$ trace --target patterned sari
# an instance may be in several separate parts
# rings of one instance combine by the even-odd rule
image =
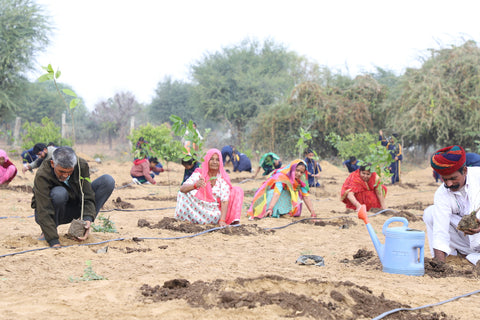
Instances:
[[[274,193],[280,194],[279,199],[273,208],[272,217],[278,217],[285,214],[296,217],[301,215],[302,205],[302,199],[308,195],[309,189],[307,181],[307,170],[298,182],[295,178],[295,171],[298,164],[302,163],[306,166],[305,161],[298,159],[293,161],[287,166],[275,170],[272,174],[255,193],[252,203],[247,213],[248,217],[263,218],[269,205]]]
[[[224,169],[221,153],[218,149],[210,149],[207,153],[203,162],[200,167],[196,169],[192,175],[185,183],[190,184],[195,184],[202,176],[206,182],[206,186],[186,193],[179,192],[177,196],[177,204],[175,214],[175,218],[179,220],[189,221],[193,223],[202,224],[218,224],[221,213],[221,201],[228,201],[228,208],[225,223],[230,224],[240,221],[241,212],[243,203],[244,193],[240,187],[233,187],[231,183],[228,175]],[[209,169],[208,162],[214,154],[218,155],[220,161],[219,168],[218,177],[214,187],[212,187],[208,173]]]

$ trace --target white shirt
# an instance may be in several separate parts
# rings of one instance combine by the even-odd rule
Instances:
[[[449,231],[450,225],[457,227],[459,222],[463,216],[468,215],[471,211],[480,209],[480,167],[468,167],[467,172],[466,183],[464,187],[457,191],[451,191],[442,184],[437,190],[434,197],[435,213],[433,216],[433,239],[432,248],[445,252],[450,252],[450,238]],[[476,216],[479,217],[479,212]]]

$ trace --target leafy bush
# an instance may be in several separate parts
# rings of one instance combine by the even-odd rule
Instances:
[[[52,142],[59,146],[71,146],[72,144],[71,140],[67,139],[63,139],[61,136],[61,129],[54,124],[54,122],[47,117],[45,117],[41,120],[41,124],[26,122],[22,127],[26,133],[21,135],[22,137],[22,149],[28,149],[32,147],[37,143],[42,143],[46,144]]]
[[[327,140],[337,149],[339,156],[343,159],[347,159],[351,156],[355,156],[359,161],[359,165],[364,165],[369,164],[366,169],[370,169],[372,172],[376,172],[382,181],[386,181],[392,174],[389,172],[388,167],[393,161],[390,153],[385,146],[381,145],[381,141],[377,141],[376,136],[369,133],[353,134],[348,135],[344,138],[341,137],[331,132],[327,137]]]
[[[358,159],[363,159],[369,155],[370,151],[369,146],[377,141],[377,137],[367,132],[350,134],[342,138],[337,134],[332,132],[327,136],[327,140],[338,152],[338,156],[343,160],[347,159],[351,156],[354,156]]]
[[[167,161],[177,161],[182,157],[183,147],[180,141],[174,140],[171,130],[167,125],[163,124],[159,126],[154,126],[150,124],[146,125],[134,130],[128,138],[132,143],[132,153],[135,153],[136,149],[136,144],[139,138],[142,137],[148,142],[145,148],[147,148],[150,155]]]
[[[363,166],[364,164],[372,172],[376,172],[379,177],[383,183],[387,182],[392,175],[388,168],[393,161],[392,157],[390,153],[385,146],[381,145],[380,141],[375,143],[371,143],[368,147],[369,154],[359,161],[359,165]]]

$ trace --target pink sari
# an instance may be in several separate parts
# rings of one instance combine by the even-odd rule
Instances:
[[[230,186],[230,194],[228,202],[228,207],[225,222],[227,225],[240,220],[243,203],[244,193],[240,187],[233,187],[228,175],[224,169],[221,153],[218,149],[209,149],[201,166],[194,171],[198,172],[206,181],[206,186],[198,189],[198,191],[195,196],[199,199],[208,202],[217,202],[221,212],[221,203],[219,199],[214,199],[212,192],[212,187],[210,182],[210,178],[208,174],[209,167],[208,162],[214,154],[217,154],[219,158],[219,172],[224,181]]]
[[[0,157],[3,157],[5,161],[4,162],[3,166],[0,166],[0,184],[7,184],[11,182],[16,175],[17,173],[17,169],[15,166],[9,159],[6,152],[2,149],[0,149]]]

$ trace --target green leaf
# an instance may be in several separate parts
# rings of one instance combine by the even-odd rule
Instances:
[[[66,94],[73,97],[77,97],[76,93],[69,89],[63,89],[62,91]]]
[[[55,75],[55,78],[58,79],[61,75],[61,71],[59,70],[58,69]]]
[[[72,99],[70,102],[70,109],[74,109],[78,104],[80,101],[80,99],[76,98],[78,99]]]
[[[52,75],[47,73],[48,74],[45,74],[41,76],[36,80],[39,82],[43,82],[48,81],[53,79],[53,76]]]
[[[170,114],[170,120],[175,123],[175,122],[179,122],[183,120],[178,116],[172,114],[171,116]]]

